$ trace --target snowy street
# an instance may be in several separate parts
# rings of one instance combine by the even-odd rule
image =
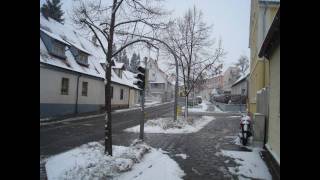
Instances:
[[[259,156],[256,149],[242,147],[242,146],[235,142],[238,131],[240,116],[227,113],[217,113],[216,117],[211,116],[213,119],[196,131],[190,133],[174,134],[169,132],[167,133],[145,133],[145,143],[156,149],[160,148],[163,150],[168,152],[167,154],[172,160],[176,161],[185,174],[182,179],[229,179],[250,178],[250,171],[253,172],[251,178],[264,179],[271,179],[272,176]],[[117,146],[128,146],[138,137],[138,133],[122,131],[115,131],[113,135],[113,144]],[[244,159],[244,163],[257,162],[257,167],[253,165],[251,170],[250,166],[242,166],[237,157],[239,154],[239,158],[248,157],[252,159]],[[190,115],[195,118],[199,118],[202,116]],[[244,156],[240,153],[250,153]],[[259,169],[258,174],[254,173]],[[208,107],[213,106],[208,103]]]

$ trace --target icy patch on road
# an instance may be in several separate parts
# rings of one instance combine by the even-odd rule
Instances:
[[[233,158],[238,165],[239,163],[239,166],[235,167],[228,167],[229,172],[233,174],[243,178],[245,177],[269,180],[273,179],[272,178],[272,177],[268,169],[268,168],[260,156],[260,151],[262,151],[262,149],[258,148],[254,148],[253,147],[252,152],[234,151],[230,151],[222,150],[222,154],[223,156],[227,156]]]
[[[144,128],[144,132],[147,133],[165,133],[172,134],[189,133],[193,133],[198,131],[208,124],[210,122],[215,119],[214,117],[210,116],[203,116],[200,118],[196,118],[192,119],[191,116],[189,120],[186,120],[182,117],[178,117],[177,121],[173,121],[172,117],[166,118],[160,118],[149,120],[145,123]],[[140,125],[138,125],[133,127],[125,129],[124,131],[129,132],[136,132],[136,133],[140,132]]]
[[[181,157],[182,159],[186,159],[188,156],[185,154],[176,154],[175,156]]]
[[[161,179],[165,178],[172,179],[180,179],[185,175],[176,162],[167,155],[141,142],[137,141],[128,147],[120,146],[113,146],[113,156],[108,156],[104,154],[104,146],[100,143],[96,142],[92,142],[66,152],[48,158],[46,165],[47,176],[49,180],[72,179],[120,179],[127,180],[135,178],[136,179]]]

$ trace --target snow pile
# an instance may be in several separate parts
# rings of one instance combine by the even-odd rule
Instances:
[[[272,178],[267,166],[261,158],[259,153],[263,150],[259,148],[254,148],[253,147],[252,152],[234,151],[228,151],[222,150],[222,154],[223,156],[227,156],[233,158],[238,165],[239,163],[239,166],[235,167],[228,167],[228,169],[231,173],[239,176],[240,177],[252,178],[261,179],[271,180]]]
[[[186,121],[183,117],[179,117],[178,116],[177,121],[173,121],[172,117],[164,118],[159,118],[147,121],[144,126],[144,132],[147,133],[166,133],[170,134],[189,133],[193,133],[198,131],[208,124],[210,122],[215,119],[214,117],[210,116],[203,116],[200,118],[194,119],[190,118],[190,119]],[[140,132],[140,125],[125,129],[124,131],[129,132]]]
[[[182,159],[186,159],[188,156],[185,154],[177,154],[174,156],[181,157]]]
[[[130,147],[118,146],[113,146],[113,156],[106,156],[104,153],[104,149],[103,145],[97,142],[92,142],[71,150],[52,157],[48,158],[46,165],[47,176],[49,180],[64,179],[114,179],[112,178],[121,179],[130,179],[137,174],[143,174],[142,178],[136,178],[139,179],[148,179],[147,175],[153,175],[158,176],[156,172],[158,172],[159,176],[166,176],[170,179],[181,179],[184,173],[177,164],[177,163],[161,152],[139,141],[135,141]],[[143,155],[148,152],[151,152],[143,156]],[[166,167],[162,166],[169,165]],[[135,163],[139,164],[134,165]]]

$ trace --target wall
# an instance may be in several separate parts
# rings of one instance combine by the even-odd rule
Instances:
[[[46,66],[40,64],[40,117],[56,116],[63,115],[71,114],[75,113],[76,107],[76,93],[77,79],[78,75],[75,73],[62,70],[56,70]],[[79,102],[78,111],[81,112],[86,112],[95,111],[99,110],[104,103],[104,85],[103,81],[96,78],[92,78],[88,76],[84,76],[79,78],[78,104]],[[61,95],[61,82],[63,77],[69,78],[69,88],[68,95]],[[88,82],[88,97],[82,96],[82,81]]]
[[[245,112],[247,108],[245,104],[228,104],[216,102],[214,103],[223,111],[237,112],[242,111],[240,112]]]
[[[51,117],[72,114],[76,113],[76,91],[78,74],[58,68],[52,68],[48,66],[40,64],[40,117]],[[101,110],[105,103],[104,80],[84,75],[79,77],[78,94],[78,113],[91,112],[97,111]],[[129,87],[113,83],[112,84],[114,93],[111,102],[113,109],[121,108],[125,108],[129,106]],[[63,77],[69,78],[69,88],[68,95],[61,95],[61,82]],[[88,96],[82,96],[82,82],[88,82]],[[123,100],[120,100],[120,89],[124,90]],[[137,98],[131,101],[138,102]]]
[[[250,42],[249,44],[251,53],[250,56],[250,66],[249,89],[249,112],[256,113],[256,92],[265,87],[269,86],[269,63],[268,61],[258,57],[258,53],[261,47],[262,43],[275,16],[279,6],[279,4],[271,3],[268,4],[260,3],[256,0],[251,1],[252,6],[251,9],[250,38]]]
[[[129,87],[117,84],[112,84],[113,90],[113,98],[111,100],[112,107],[119,108],[124,107],[128,107],[129,105],[129,99],[128,101],[129,95]],[[124,92],[123,93],[123,98],[124,99],[120,100],[120,92],[122,88]]]
[[[129,100],[130,99],[129,103],[129,107],[131,107],[139,103],[139,96],[140,98],[139,94],[139,90],[136,90],[132,88],[130,88],[130,96]]]
[[[231,94],[242,94],[242,89],[245,89],[244,95],[245,94],[246,96],[247,92],[247,80],[243,80],[243,81],[237,84],[231,88]]]
[[[269,147],[271,152],[276,156],[275,159],[276,159],[280,162],[280,44],[273,54],[270,59],[270,93],[269,114],[268,135],[268,140],[267,144]]]

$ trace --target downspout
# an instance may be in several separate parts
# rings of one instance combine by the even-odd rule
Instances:
[[[75,114],[78,114],[78,99],[79,85],[79,80],[81,76],[81,74],[79,74],[77,78],[77,82],[76,95],[75,111]]]
[[[128,99],[128,109],[130,106],[130,92],[131,88],[129,86]]]
[[[263,18],[263,35],[262,42],[264,41],[266,34],[266,17],[267,5],[268,4],[264,3],[264,7]],[[266,73],[265,75],[266,71],[265,69],[266,67],[265,62],[265,58],[263,55],[263,77],[264,75],[263,81],[263,85],[266,86],[266,79],[265,81],[266,77]]]
[[[263,37],[262,42],[264,41],[266,34],[266,19],[267,5],[268,4],[264,3],[263,21]],[[268,118],[266,117],[269,117],[266,113],[265,118],[264,135],[263,146],[264,144],[264,147],[267,142],[267,127],[269,123],[268,122]],[[265,88],[266,86],[266,73],[265,75],[266,71],[265,69],[266,67],[266,62],[265,62],[266,60],[264,56],[263,57],[263,74],[264,78],[263,79],[263,84]],[[269,105],[269,99],[268,101],[268,107]],[[269,107],[268,108],[269,110]]]

